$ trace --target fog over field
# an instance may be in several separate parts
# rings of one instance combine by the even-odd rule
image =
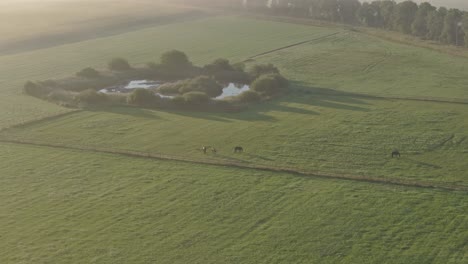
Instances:
[[[387,264],[468,263],[468,37],[468,12],[436,10],[431,6],[391,2],[375,5],[360,4],[355,0],[279,0],[268,9],[265,0],[241,7],[242,0],[0,0],[0,199],[0,264],[35,263],[256,263],[383,263]],[[468,0],[433,0],[431,4],[468,10]],[[227,86],[235,92],[226,96]],[[298,4],[286,9],[287,2]]]

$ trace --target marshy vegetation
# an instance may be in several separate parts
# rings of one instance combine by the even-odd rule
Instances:
[[[93,107],[110,105],[114,106],[125,105],[149,108],[234,111],[253,103],[271,99],[287,92],[289,82],[273,64],[260,64],[254,65],[247,70],[243,63],[232,64],[226,59],[221,58],[201,67],[193,65],[186,54],[176,49],[162,54],[159,65],[152,62],[143,67],[133,67],[125,58],[115,58],[109,61],[107,71],[101,71],[88,67],[77,72],[75,76],[61,79],[32,82],[28,81],[24,86],[23,91],[29,95],[70,107]],[[223,93],[224,88],[231,88],[235,83],[249,88],[245,91],[239,89],[239,93],[232,96]],[[154,81],[134,81],[136,80],[156,80]]]

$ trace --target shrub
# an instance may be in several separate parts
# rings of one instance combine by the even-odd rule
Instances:
[[[28,95],[40,98],[47,96],[48,92],[49,94],[49,90],[47,87],[40,85],[42,84],[35,83],[31,81],[27,81],[23,88],[23,92]]]
[[[209,96],[210,97],[214,97],[218,96],[222,94],[223,87],[219,84],[212,78],[205,76],[200,76],[193,79],[184,82],[179,90],[180,93],[183,94],[190,92],[202,92]]]
[[[167,83],[163,84],[157,88],[157,91],[162,94],[165,95],[171,95],[178,94],[179,92],[179,90],[183,84],[183,82],[176,82],[174,83]]]
[[[107,101],[107,96],[104,94],[96,91],[92,89],[88,89],[88,90],[83,91],[78,94],[74,98],[76,102],[81,103],[92,105],[96,105],[104,103]]]
[[[241,62],[237,62],[239,63],[232,64],[233,69],[236,71],[240,72],[244,72],[245,70],[245,64]]]
[[[242,93],[235,97],[235,101],[236,100],[243,103],[251,103],[260,101],[261,99],[260,95],[257,92],[248,90]]]
[[[60,80],[58,82],[54,87],[58,87],[65,90],[79,92],[89,89],[99,90],[106,87],[112,86],[119,82],[119,78],[112,76],[106,76],[102,76],[98,78],[89,79],[91,78],[86,78],[72,77]]]
[[[212,72],[227,71],[234,71],[234,69],[231,65],[229,61],[229,60],[221,58],[220,58],[218,59],[217,59],[211,63],[204,66],[204,69],[209,72],[212,73]]]
[[[98,78],[100,75],[98,71],[90,67],[88,67],[76,73],[76,76],[84,78],[90,78],[88,79]]]
[[[214,74],[215,79],[223,83],[239,83],[243,84],[250,83],[251,78],[250,77],[247,73],[238,71],[221,71]]]
[[[145,107],[150,107],[154,106],[160,101],[160,97],[155,95],[151,90],[143,89],[144,88],[139,88],[137,89],[136,89],[129,95],[127,100],[128,104],[140,106]]]
[[[158,68],[158,64],[157,64],[153,62],[150,62],[146,64],[146,67],[152,69],[157,69]]]
[[[188,92],[183,95],[183,99],[184,98],[186,103],[188,104],[195,105],[203,105],[207,104],[210,100],[210,98],[206,93],[200,92]]]
[[[278,74],[271,74],[267,75],[263,75],[256,79],[251,85],[251,89],[256,92],[263,96],[267,96],[268,97],[273,96],[281,92],[286,89],[288,85],[288,81],[282,76]]]
[[[126,60],[122,58],[113,58],[108,64],[108,68],[112,71],[127,71],[131,69],[131,67],[127,60]]]
[[[52,101],[59,102],[69,102],[73,101],[73,97],[72,93],[69,92],[64,90],[54,90],[48,94],[47,99]]]
[[[280,73],[277,67],[276,67],[272,64],[256,64],[258,65],[254,65],[249,71],[249,73],[253,78],[257,78],[262,75],[269,74],[278,74]]]
[[[184,96],[179,95],[174,97],[171,100],[172,103],[177,106],[181,106],[185,105],[186,101],[184,97]]]
[[[192,63],[189,61],[188,56],[184,53],[180,51],[176,50],[174,50],[163,53],[161,57],[161,64],[166,67],[171,69],[186,68],[191,67]]]

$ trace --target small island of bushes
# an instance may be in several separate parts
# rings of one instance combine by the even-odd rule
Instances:
[[[82,69],[73,76],[61,79],[32,82],[28,81],[24,86],[24,92],[29,95],[70,107],[81,107],[114,106],[123,105],[150,108],[199,110],[218,111],[239,110],[248,105],[277,97],[287,92],[288,80],[281,75],[277,67],[271,64],[260,64],[251,66],[247,71],[243,63],[232,64],[226,59],[221,58],[201,67],[193,65],[185,53],[175,50],[162,54],[159,64],[153,62],[141,67],[132,67],[126,59],[120,58],[114,58],[108,64],[108,70],[99,70],[89,67]],[[251,88],[235,96],[219,98],[223,93],[223,89],[229,84],[238,84],[247,85]],[[157,85],[122,91],[122,87],[134,80],[154,80]]]

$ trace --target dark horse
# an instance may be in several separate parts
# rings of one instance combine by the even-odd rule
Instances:
[[[238,146],[237,145],[234,149],[234,153],[242,153],[244,150],[242,147]]]
[[[393,157],[391,158],[397,157],[401,157],[401,155],[399,151],[398,150],[394,150],[391,155]]]

